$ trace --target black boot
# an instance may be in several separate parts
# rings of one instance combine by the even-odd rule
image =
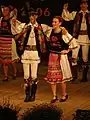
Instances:
[[[32,83],[31,92],[31,96],[30,101],[32,101],[30,102],[35,101],[35,97],[37,88],[37,80],[34,80]]]
[[[83,76],[81,82],[87,82],[88,80],[87,79],[87,75],[89,68],[89,66],[85,66],[83,72]]]
[[[7,82],[8,80],[8,76],[5,76],[4,80],[3,78],[3,82]]]
[[[29,83],[25,83],[25,92],[26,96],[25,97],[24,102],[29,102],[30,100],[30,87]]]
[[[77,69],[77,65],[74,66],[73,65],[71,69],[73,78],[72,82],[76,82],[78,79]]]

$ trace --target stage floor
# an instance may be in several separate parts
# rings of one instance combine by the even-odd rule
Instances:
[[[52,94],[50,85],[44,80],[44,76],[45,76],[47,70],[47,66],[44,64],[39,67],[39,80],[37,92],[36,96],[36,100],[35,102],[31,102],[25,103],[23,102],[24,98],[24,94],[23,85],[24,81],[23,80],[23,76],[18,76],[16,80],[12,80],[11,75],[8,82],[2,82],[3,76],[4,75],[0,75],[0,101],[3,101],[3,99],[10,99],[10,102],[16,105],[18,105],[22,108],[20,112],[22,113],[26,108],[29,108],[36,104],[47,103],[49,103],[52,98]],[[64,120],[72,120],[73,116],[71,115],[76,111],[74,110],[81,109],[90,109],[90,73],[90,69],[89,68],[88,78],[88,82],[82,83],[78,80],[78,82],[74,83],[72,82],[68,82],[67,85],[67,89],[69,97],[67,101],[63,103],[60,103],[58,100],[55,104],[61,108],[62,108],[64,115]],[[60,96],[59,84],[57,87],[58,94],[57,92],[58,96],[59,98]],[[19,70],[18,72],[20,72]]]

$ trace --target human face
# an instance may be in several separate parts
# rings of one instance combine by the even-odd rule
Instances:
[[[5,17],[10,15],[9,7],[8,9],[8,7],[4,7],[2,13],[4,18]]]
[[[53,18],[52,25],[53,29],[56,29],[60,27],[61,23],[62,22],[58,22],[60,21],[56,18]]]
[[[31,15],[30,18],[30,22],[33,24],[35,24],[36,20],[36,17]]]
[[[88,8],[88,4],[86,3],[82,3],[80,6],[82,11],[86,11]]]
[[[68,8],[68,3],[64,4],[64,9],[67,10]]]

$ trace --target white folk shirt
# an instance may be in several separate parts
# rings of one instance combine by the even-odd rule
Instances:
[[[38,51],[31,51],[25,50],[22,56],[20,57],[22,58],[21,62],[24,63],[31,63],[29,64],[34,63],[36,63],[34,62],[39,63],[40,63],[40,59],[38,55]],[[28,25],[28,26],[31,25],[31,31],[29,36],[27,45],[36,45],[36,40],[34,31],[34,27],[37,27],[38,25],[37,21],[33,26],[30,22]],[[25,23],[21,23],[20,21],[16,20],[16,26],[13,25],[13,32],[15,32],[14,35],[16,33],[20,33],[23,29],[25,25]],[[48,35],[49,34],[49,30],[50,32],[52,28],[49,26],[45,24],[41,24],[42,28],[44,33]],[[15,31],[14,30],[15,28]]]
[[[22,58],[21,62],[24,63],[36,63],[34,62],[39,63],[40,63],[40,57],[38,55],[38,51],[31,51],[25,50],[22,56]],[[31,25],[31,31],[29,36],[27,45],[36,45],[36,40],[34,30],[35,27],[38,27],[38,23],[36,22],[33,26],[30,22],[28,25],[28,26]],[[52,28],[47,25],[43,24],[41,24],[43,31],[43,32],[47,32],[46,31],[51,29]]]
[[[88,35],[79,35],[78,38],[77,42],[81,45],[90,45],[90,41]],[[82,10],[78,13],[83,13],[83,16],[80,30],[87,30],[87,26],[86,21],[85,14],[89,12],[88,10],[85,12],[83,12]]]
[[[34,28],[38,26],[38,24],[37,23],[33,25],[31,23],[28,25],[31,25],[31,31],[29,36],[27,45],[36,45],[36,40],[34,30]]]
[[[77,12],[75,11],[74,11],[70,13],[67,9],[67,11],[64,9],[63,8],[62,17],[65,21],[69,21],[74,20],[75,17]]]
[[[24,63],[40,63],[40,57],[38,55],[38,51],[31,51],[25,50],[22,56],[22,58],[21,62]],[[38,26],[38,23],[35,23],[33,26],[30,22],[28,25],[28,26],[31,25],[31,32],[30,32],[28,40],[27,45],[36,45],[36,40],[34,30],[34,28]]]

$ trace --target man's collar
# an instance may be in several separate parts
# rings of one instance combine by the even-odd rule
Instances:
[[[32,25],[31,21],[28,25],[29,26],[30,25],[31,26],[38,27],[38,23],[37,22],[33,25]]]
[[[89,11],[87,9],[85,12],[81,10],[80,9],[79,13],[89,13]]]

